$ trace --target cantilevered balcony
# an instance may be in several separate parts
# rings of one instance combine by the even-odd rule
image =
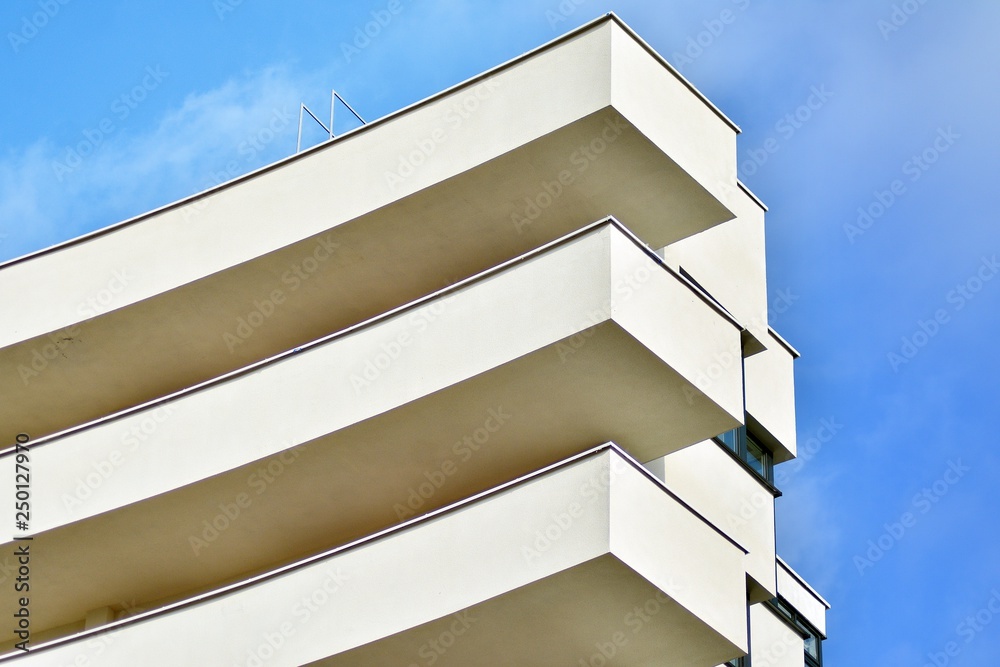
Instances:
[[[75,623],[90,610],[136,600],[140,605],[160,601],[349,541],[498,484],[613,438],[636,459],[646,462],[736,426],[743,409],[741,364],[728,364],[708,387],[695,387],[695,379],[720,358],[739,358],[741,330],[726,314],[647,251],[615,221],[605,221],[411,305],[265,363],[163,401],[33,444],[34,492],[36,628]],[[0,479],[0,492],[13,498],[13,477]]]
[[[775,567],[775,519],[773,487],[766,483],[712,439],[677,451],[649,464],[650,469],[683,499],[701,512],[715,525],[747,548],[746,562],[748,601],[755,603],[773,598],[777,591]]]
[[[605,445],[401,526],[253,579],[95,630],[36,647],[32,652],[0,660],[25,665],[71,665],[82,659],[109,667],[188,665],[195,645],[200,664],[212,665],[353,666],[427,664],[429,654],[439,666],[539,666],[587,664],[593,655],[614,657],[608,664],[709,667],[745,652],[748,648],[742,548],[682,503],[614,445]]]
[[[746,391],[746,403],[748,424],[773,453],[775,462],[779,463],[793,459],[797,454],[793,362],[800,354],[771,328],[767,337],[767,351],[745,359]]]
[[[782,559],[777,557],[777,574],[778,594],[785,600],[810,624],[825,638],[827,634],[826,613],[830,608],[830,604],[811,586]]]
[[[615,18],[610,16],[458,86],[320,146],[209,191],[110,228],[0,266],[0,301],[5,304],[0,340],[0,441],[12,443],[18,431],[40,437],[181,390],[377,315],[536,248],[611,213],[619,218],[650,247],[659,248],[732,218],[739,196],[735,174],[735,126]]]

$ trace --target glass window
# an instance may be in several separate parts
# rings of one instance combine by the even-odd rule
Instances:
[[[760,475],[770,482],[772,479],[772,474],[773,467],[771,461],[771,454],[769,450],[758,442],[748,434],[746,441],[747,454],[745,461]]]
[[[775,598],[770,601],[774,606],[788,618],[794,618],[794,613],[790,607],[785,604],[781,598]]]
[[[779,597],[771,599],[768,604],[797,628],[803,637],[804,651],[804,663],[806,667],[822,667],[822,638],[816,630],[796,611],[783,599]]]
[[[717,436],[717,439],[735,453],[739,454],[740,429],[733,429]]]
[[[728,448],[760,476],[768,482],[773,484],[773,458],[770,450],[748,433],[744,425],[716,436],[715,440]]]
[[[810,667],[821,667],[822,661],[821,639],[816,633],[806,628],[808,635],[804,641],[805,664]]]

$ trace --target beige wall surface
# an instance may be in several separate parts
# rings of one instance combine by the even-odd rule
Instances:
[[[751,664],[755,667],[804,667],[804,646],[802,637],[790,627],[773,611],[761,604],[750,607],[751,639]]]
[[[779,463],[796,457],[797,447],[793,364],[795,356],[777,337],[773,332],[768,332],[768,350],[746,358],[744,362],[746,381],[746,408],[748,416],[757,428],[755,433],[775,454],[775,462]]]
[[[774,452],[776,463],[796,457],[793,350],[768,326],[764,206],[736,181],[736,126],[613,15],[431,98],[247,176],[88,236],[0,265],[0,395],[0,440],[31,431],[34,629],[43,650],[0,660],[37,665],[189,665],[194,645],[201,664],[353,666],[425,664],[430,640],[448,635],[455,643],[433,657],[438,667],[595,663],[709,667],[750,650],[754,667],[801,667],[803,641],[761,601],[780,594],[825,635],[827,602],[775,555],[774,498],[770,489],[709,438],[745,422]],[[234,339],[233,326],[271,298],[271,313]],[[114,623],[125,599],[149,612]],[[16,478],[0,477],[0,497],[13,497]],[[12,527],[14,507],[7,503],[0,518]],[[276,463],[283,481],[262,481]],[[4,598],[0,613],[10,615],[18,602]],[[317,267],[308,278],[297,274],[307,260]]]
[[[265,652],[271,665],[301,665],[326,658],[452,615],[497,596],[513,595],[516,603],[499,624],[466,636],[479,665],[506,665],[510,655],[490,650],[498,633],[518,637],[523,649],[550,651],[558,664],[593,646],[594,631],[614,633],[632,604],[645,604],[656,591],[638,581],[660,581],[662,620],[674,629],[667,665],[713,664],[746,648],[746,625],[733,620],[744,615],[740,549],[699,519],[694,519],[663,490],[612,450],[604,450],[459,506],[443,514],[335,554],[176,609],[125,622],[97,633],[18,656],[18,664],[63,665],[79,660],[99,660],[101,665],[179,665],[190,659],[190,646],[197,645],[202,664],[246,664],[249,655]],[[547,628],[534,622],[532,608],[546,609],[565,585],[573,588],[571,613],[588,631],[575,642],[545,642]],[[663,540],[648,542],[648,533],[661,529],[655,517],[671,517],[681,522],[678,527],[707,550],[702,564]],[[424,636],[414,632],[395,645],[415,656]],[[618,563],[592,570],[596,558],[624,553]],[[578,575],[547,585],[547,578],[582,567]],[[663,635],[653,630],[634,642],[654,641]],[[686,610],[682,600],[698,600],[699,610]],[[638,599],[617,598],[619,590],[636,592]],[[456,655],[441,664],[461,664]],[[366,664],[352,661],[329,664]]]
[[[784,598],[825,637],[826,633],[826,612],[829,608],[829,604],[793,570],[783,561],[779,557],[777,571],[778,593]]]
[[[764,485],[713,441],[708,440],[670,454],[656,462],[654,469],[670,488],[722,530],[733,537],[748,550],[745,566],[747,574],[764,590],[756,592],[755,598],[772,597],[776,594],[775,557],[774,496]]]
[[[0,440],[10,440],[19,431],[40,437],[183,389],[364,320],[544,244],[611,212],[655,249],[733,218],[735,128],[614,20],[607,20],[418,104],[262,170],[112,228],[0,266],[0,300],[10,306],[0,328],[0,392],[14,397],[0,406]]]

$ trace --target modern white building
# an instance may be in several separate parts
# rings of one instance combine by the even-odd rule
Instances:
[[[0,422],[4,444],[29,434],[30,529],[4,533],[1,617],[14,620],[0,662],[30,665],[610,666],[820,666],[827,603],[775,554],[773,467],[796,455],[792,347],[768,326],[764,242],[765,207],[736,178],[736,126],[620,20],[611,14],[444,92],[266,168],[147,214],[0,266]],[[6,525],[15,527],[16,450],[10,447],[0,483]],[[30,592],[15,594],[19,550],[30,549]],[[23,608],[30,609],[29,641],[12,634]]]

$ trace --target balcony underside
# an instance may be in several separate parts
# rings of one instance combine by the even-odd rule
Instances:
[[[698,414],[688,409],[681,379],[619,326],[610,322],[588,332],[587,343],[566,363],[560,362],[559,343],[441,391],[277,455],[252,462],[193,484],[42,532],[33,540],[33,622],[39,630],[81,620],[90,609],[108,606],[121,610],[123,602],[148,609],[209,587],[351,541],[481,491],[612,439],[638,458],[647,461],[699,438],[706,432],[727,429],[735,420],[721,410]],[[142,470],[125,464],[92,493],[96,495]],[[13,612],[13,599],[5,597],[0,613]],[[68,486],[54,500],[77,495]],[[237,510],[233,509],[243,493],[249,500]],[[81,501],[84,511],[93,498]]]
[[[329,230],[244,263],[123,307],[124,293],[111,303],[116,309],[88,320],[71,319],[65,328],[32,337],[0,350],[0,394],[8,398],[0,404],[0,442],[12,442],[16,432],[26,432],[37,438],[181,390],[365,320],[534,249],[613,212],[652,248],[660,247],[732,217],[728,211],[635,128],[610,107],[474,168],[351,221],[331,225]],[[620,119],[622,134],[582,171],[570,158]],[[558,185],[560,171],[572,174],[572,184]],[[545,191],[544,182],[563,191],[554,198]],[[544,205],[530,210],[526,201],[538,199]],[[139,269],[132,269],[135,283],[142,277]],[[275,193],[276,198],[301,195]],[[326,215],[319,207],[313,216]]]
[[[431,658],[438,667],[539,667],[591,665],[642,667],[680,667],[713,666],[736,652],[724,639],[668,596],[612,556],[605,556],[451,615],[332,657],[309,663],[310,667],[371,667],[377,665],[430,664]]]
[[[130,602],[154,605],[372,533],[408,517],[474,494],[610,439],[640,460],[647,462],[738,424],[741,395],[740,366],[732,364],[710,387],[694,388],[695,371],[721,353],[738,356],[740,331],[640,249],[613,224],[604,224],[497,272],[491,272],[450,293],[255,370],[150,408],[34,446],[32,465],[52,471],[35,484],[37,575],[33,581],[36,628],[50,628],[78,622],[88,610]],[[612,296],[622,276],[646,276],[631,294]],[[135,449],[119,445],[135,429],[144,437]],[[388,365],[387,345],[409,334]],[[367,361],[375,358],[382,370],[366,377]],[[212,522],[227,525],[212,538]],[[436,317],[421,330],[423,315]]]
[[[101,647],[100,665],[177,665],[197,645],[203,664],[244,664],[275,632],[285,636],[268,665],[326,664],[342,665],[419,663],[422,644],[451,626],[462,612],[468,629],[440,664],[533,665],[567,664],[568,657],[588,658],[600,640],[615,641],[615,633],[627,633],[627,643],[618,641],[622,664],[715,665],[746,650],[743,550],[685,507],[613,449],[603,448],[453,506],[441,513],[234,588],[108,628],[103,634],[67,638],[17,659],[26,664],[66,664]],[[156,569],[130,562],[128,566],[155,576]],[[645,610],[647,620],[628,616],[637,606]],[[56,603],[32,598],[33,610]],[[31,548],[40,555],[51,549],[36,541]],[[259,535],[256,545],[265,545],[270,539]],[[503,653],[497,647],[512,642]]]

